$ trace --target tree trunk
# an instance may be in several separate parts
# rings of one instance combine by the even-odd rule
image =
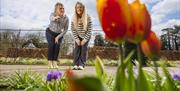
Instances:
[[[179,47],[177,41],[177,37],[176,35],[174,40],[175,44],[175,49],[178,50],[179,50]]]

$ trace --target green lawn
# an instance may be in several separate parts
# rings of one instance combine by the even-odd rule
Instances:
[[[33,58],[20,58],[22,57],[14,58],[10,58],[0,57],[0,64],[14,65],[18,65],[16,64],[21,65],[47,65],[48,61],[47,63],[47,59]],[[168,67],[180,67],[180,60],[174,60],[176,61],[171,60],[167,60],[161,59],[158,61],[157,62],[159,66],[161,63],[165,62]],[[59,59],[58,65],[62,65],[67,66],[72,65],[73,61],[73,59]],[[118,65],[117,60],[105,59],[103,59],[103,61],[104,65],[109,66],[116,66]],[[88,59],[86,65],[91,66],[95,65],[94,64],[94,60],[96,59]],[[147,65],[149,66],[153,66],[153,62],[152,61],[148,61]]]

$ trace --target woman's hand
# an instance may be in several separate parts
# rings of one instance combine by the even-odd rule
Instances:
[[[59,16],[55,16],[54,15],[53,20],[57,20],[61,17]]]
[[[88,40],[84,39],[81,41],[81,46],[83,46],[87,41]]]
[[[58,43],[59,41],[59,37],[57,37],[59,36],[55,37],[55,43]]]
[[[79,39],[75,39],[75,43],[76,42],[79,47],[80,45],[80,40]]]

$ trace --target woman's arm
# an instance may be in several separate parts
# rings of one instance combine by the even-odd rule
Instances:
[[[59,20],[57,19],[61,17],[57,16],[54,16],[54,14],[52,12],[50,16],[50,21],[54,21]]]
[[[88,18],[87,31],[83,40],[86,42],[89,40],[90,40],[92,33],[92,25],[91,18],[89,16]]]
[[[71,24],[71,28],[74,38],[74,39],[78,39],[78,34],[74,27],[74,23],[72,21]]]
[[[58,37],[58,39],[65,35],[68,30],[69,25],[69,21],[68,17],[65,23],[64,30],[64,31],[56,37]]]
[[[74,25],[73,21],[72,23],[71,21],[71,28],[75,41],[79,47],[80,43],[80,39],[79,41],[77,30],[75,30]]]

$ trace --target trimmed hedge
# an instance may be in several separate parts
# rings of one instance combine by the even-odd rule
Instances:
[[[6,53],[6,57],[21,57],[38,58],[42,58],[46,57],[47,59],[47,53],[48,49],[46,48],[31,48],[33,49],[29,48],[28,49],[26,48],[8,48],[7,52]],[[93,48],[89,48],[88,51],[88,58],[91,59],[95,59],[97,55],[98,56],[101,58],[105,59],[109,59],[118,60],[119,58],[119,52],[118,48],[105,47],[95,46]],[[161,51],[161,58],[169,60],[180,60],[180,51]],[[72,54],[68,55],[62,54],[60,56],[61,58],[65,58],[72,59],[73,57],[73,55]]]
[[[7,57],[25,57],[36,58],[40,58],[47,57],[47,50],[48,52],[47,48],[8,48],[7,53]]]
[[[48,49],[46,48],[8,48],[6,55],[6,57],[22,57],[37,58],[41,58],[45,57],[47,58]],[[117,60],[118,58],[118,49],[114,48],[97,47],[96,47],[92,47],[94,48],[89,48],[88,53],[88,57],[91,59],[95,59],[97,55],[98,56],[102,58],[109,59]],[[68,55],[61,54],[60,57],[63,58],[73,58],[73,55],[72,54]]]
[[[95,59],[96,56],[100,56],[98,57],[105,59],[109,59],[118,60],[119,58],[119,52],[118,48],[108,47],[94,46],[93,48],[89,48],[88,53],[89,58],[91,58]]]
[[[165,51],[166,50],[160,52],[161,56],[161,58],[163,58],[169,60],[180,60],[180,51],[167,51],[169,50]]]

